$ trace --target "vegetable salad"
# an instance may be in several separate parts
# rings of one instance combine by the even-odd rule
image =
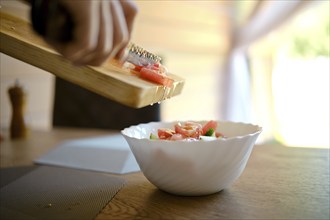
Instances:
[[[218,122],[211,120],[209,121],[203,125],[199,123],[191,121],[185,122],[179,122],[175,124],[174,129],[166,128],[161,128],[157,130],[157,134],[151,133],[150,135],[150,139],[155,140],[167,140],[176,141],[180,140],[191,141],[197,141],[202,140],[206,141],[215,140],[219,138],[225,138],[225,136],[221,133],[217,131]]]

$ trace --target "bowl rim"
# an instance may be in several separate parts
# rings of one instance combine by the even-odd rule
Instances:
[[[254,132],[243,135],[232,136],[227,138],[218,138],[214,140],[206,141],[209,142],[222,141],[224,142],[238,139],[242,139],[244,138],[253,136],[258,135],[263,131],[262,127],[256,124],[243,122],[238,122],[226,120],[213,120],[218,122],[219,123],[225,123],[241,125],[247,126],[251,126],[256,128],[256,131]],[[166,124],[174,124],[180,122],[194,121],[195,122],[206,122],[211,120],[176,120],[174,121],[153,121],[144,123],[140,123],[135,125],[129,125],[131,126],[125,128],[120,131],[123,136],[133,139],[140,140],[156,141],[167,142],[173,142],[172,140],[162,140],[158,139],[142,138],[137,138],[128,135],[124,132],[135,127],[151,124],[157,124],[161,123]],[[174,142],[178,142],[187,143],[192,143],[192,142],[184,140],[178,140]],[[198,141],[192,141],[195,142],[200,142]]]

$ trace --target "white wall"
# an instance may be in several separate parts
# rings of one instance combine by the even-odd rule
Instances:
[[[172,98],[162,103],[162,119],[167,121],[178,120],[187,120],[214,119],[218,118],[218,108],[220,103],[217,86],[220,84],[219,80],[222,66],[223,58],[229,46],[229,22],[231,11],[233,1],[137,1],[140,9],[134,29],[132,40],[149,50],[159,54],[165,58],[165,64],[172,73],[179,75],[186,79],[186,83],[181,95]]]
[[[8,92],[8,88],[13,85],[17,79],[23,87],[27,95],[27,102],[25,116],[26,121],[29,127],[36,129],[47,129],[51,127],[51,121],[53,100],[54,78],[52,74],[8,56],[0,52],[0,125],[1,129],[8,129],[10,122],[12,109],[11,108]],[[12,0],[1,0],[1,10],[7,12],[13,13],[18,16],[26,20],[29,20],[29,7],[21,2]]]
[[[0,103],[1,107],[0,116],[0,123],[2,129],[9,127],[12,109],[11,108],[8,92],[8,88],[14,85],[16,79],[23,87],[27,95],[27,101],[25,118],[29,127],[37,129],[47,129],[51,127],[51,118],[53,101],[54,77],[49,73],[1,53],[0,58],[1,65],[0,81]]]

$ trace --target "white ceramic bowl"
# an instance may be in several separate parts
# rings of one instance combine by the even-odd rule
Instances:
[[[228,137],[225,139],[219,139],[211,141],[196,141],[192,142],[182,141],[154,140],[149,140],[150,132],[157,134],[157,128],[173,128],[177,122],[154,122],[128,127],[121,131],[122,134],[128,143],[143,173],[148,180],[157,187],[162,190],[176,195],[197,196],[210,194],[218,192],[230,186],[242,173],[247,163],[252,150],[257,138],[261,132],[262,128],[256,125],[231,122],[219,122],[217,130]],[[206,121],[197,121],[205,125]]]

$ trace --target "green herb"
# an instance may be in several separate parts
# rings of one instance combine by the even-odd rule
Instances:
[[[150,133],[150,138],[151,140],[155,140],[159,138],[158,137],[152,133]]]
[[[205,133],[205,136],[212,136],[214,132],[214,130],[215,129],[211,128]]]

